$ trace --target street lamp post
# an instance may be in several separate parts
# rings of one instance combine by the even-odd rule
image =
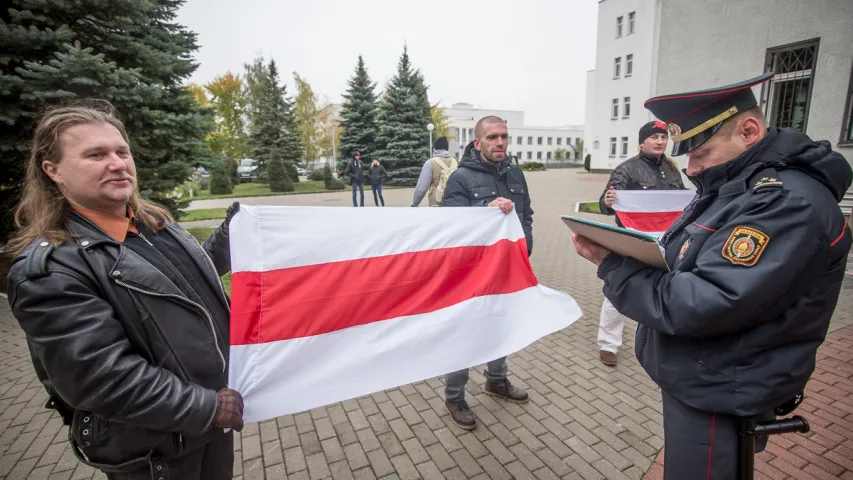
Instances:
[[[427,126],[427,130],[429,131],[429,139],[428,152],[428,156],[432,154],[432,144],[433,146],[432,137],[432,131],[434,130],[435,126],[431,123],[430,122]]]

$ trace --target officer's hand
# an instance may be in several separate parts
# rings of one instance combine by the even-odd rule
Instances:
[[[513,208],[513,204],[511,200],[501,197],[497,198],[487,205],[490,207],[499,207],[504,214],[507,214],[511,212]]]
[[[609,207],[613,207],[611,206],[615,203],[616,197],[616,192],[615,190],[611,185],[606,192],[605,194],[604,201],[606,206]]]
[[[240,393],[229,388],[223,388],[217,392],[217,406],[214,421],[214,427],[219,428],[231,428],[238,432],[242,430],[243,426],[243,420],[242,420],[244,404],[243,399]]]
[[[597,266],[601,264],[607,255],[611,253],[609,250],[594,243],[588,239],[573,233],[572,237],[577,253],[593,263]]]
[[[225,218],[223,222],[223,230],[227,235],[229,232],[230,222],[233,217],[239,210],[240,206],[239,202],[235,201],[227,209]]]

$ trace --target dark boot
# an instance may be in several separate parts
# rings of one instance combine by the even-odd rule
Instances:
[[[496,397],[502,398],[508,401],[521,404],[526,403],[529,399],[528,394],[524,391],[511,385],[507,379],[493,381],[487,379],[484,390],[486,394]]]
[[[475,416],[467,404],[464,400],[459,400],[457,401],[446,401],[445,406],[453,421],[461,428],[467,430],[473,430],[477,424]]]

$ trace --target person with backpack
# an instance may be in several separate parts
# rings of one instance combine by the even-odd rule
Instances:
[[[373,159],[368,175],[373,193],[375,203],[377,207],[380,205],[380,200],[383,208],[385,205],[382,193],[382,183],[385,179],[387,175],[387,171],[380,163],[378,159]]]
[[[448,179],[442,203],[443,207],[498,207],[505,214],[517,214],[524,232],[528,254],[532,253],[533,238],[532,234],[533,214],[527,184],[522,170],[510,160],[506,153],[508,142],[507,124],[498,116],[487,116],[478,121],[475,128],[475,138],[465,149],[459,167]],[[467,368],[446,375],[445,406],[454,422],[463,429],[474,429],[477,423],[474,415],[465,401],[464,394],[469,375]],[[511,402],[520,404],[529,401],[528,393],[512,385],[507,378],[508,369],[505,357],[488,362],[485,374],[486,380],[483,393]]]
[[[435,140],[433,145],[434,149],[433,156],[425,162],[415,189],[412,206],[417,207],[421,202],[426,194],[428,198],[429,206],[440,206],[443,199],[447,181],[452,173],[458,169],[458,161],[448,152],[449,144],[446,137],[442,136]]]

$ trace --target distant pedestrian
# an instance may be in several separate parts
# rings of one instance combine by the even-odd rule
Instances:
[[[440,206],[443,199],[445,186],[448,178],[458,167],[458,162],[448,150],[449,144],[446,137],[442,136],[435,140],[433,147],[434,149],[432,157],[426,161],[423,167],[414,193],[412,206],[416,207],[422,202],[424,195],[428,196],[429,206]]]
[[[356,202],[356,189],[360,189],[360,207],[364,207],[364,170],[363,165],[360,160],[360,152],[356,152],[354,159],[349,162],[347,166],[347,172],[351,181],[352,187],[353,206],[358,207],[359,206]]]
[[[382,195],[382,182],[387,178],[387,171],[380,163],[378,159],[373,159],[368,175],[373,193],[374,199],[376,206],[379,206],[381,200],[381,206],[385,207],[384,199]]]

